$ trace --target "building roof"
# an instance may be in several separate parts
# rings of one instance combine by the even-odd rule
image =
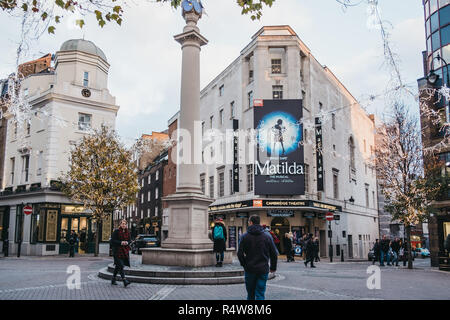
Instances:
[[[79,51],[84,52],[90,54],[96,55],[103,59],[103,60],[107,62],[107,60],[106,56],[102,50],[98,47],[91,41],[86,40],[82,39],[72,39],[63,43],[60,49],[60,51]]]

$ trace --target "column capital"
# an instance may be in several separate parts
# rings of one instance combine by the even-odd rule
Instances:
[[[175,36],[174,35],[174,39],[182,45],[187,41],[192,41],[197,43],[201,46],[206,45],[209,41],[198,32],[194,30],[189,30],[191,31],[184,32]]]

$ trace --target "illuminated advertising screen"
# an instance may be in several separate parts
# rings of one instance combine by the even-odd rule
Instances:
[[[254,170],[254,180],[255,194],[260,195],[303,195],[305,186],[304,179],[304,163],[303,134],[303,127],[301,122],[302,114],[302,100],[262,100],[262,103],[258,103],[259,106],[254,105],[254,128],[256,132],[256,148]]]

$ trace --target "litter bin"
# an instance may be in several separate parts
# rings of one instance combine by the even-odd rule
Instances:
[[[7,239],[3,241],[3,249],[4,257],[8,257],[9,251],[9,240]]]

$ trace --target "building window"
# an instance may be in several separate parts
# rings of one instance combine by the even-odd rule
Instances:
[[[219,96],[223,96],[224,90],[224,85],[221,85],[219,88]]]
[[[336,129],[335,123],[336,117],[336,116],[333,112],[332,115],[332,129]]]
[[[335,199],[338,199],[339,197],[339,190],[338,175],[339,171],[337,169],[333,169],[333,195]]]
[[[155,189],[155,199],[158,199],[159,197],[159,189],[157,186]]]
[[[88,114],[79,113],[78,129],[84,131],[86,131],[90,129],[91,127],[91,118],[92,116]]]
[[[159,215],[159,209],[157,205],[155,208],[155,217],[158,217]]]
[[[348,143],[349,147],[350,163],[350,168],[354,171],[356,171],[355,160],[355,147],[353,137],[350,137]]]
[[[200,176],[200,182],[202,193],[205,194],[205,176],[206,175],[202,174]]]
[[[37,170],[36,175],[38,176],[42,174],[43,158],[43,151],[40,151],[38,155],[37,166]]]
[[[214,198],[214,176],[210,176],[209,179],[209,190],[210,198]]]
[[[142,192],[141,197],[141,202],[143,205],[144,201],[144,195]]]
[[[29,89],[27,88],[25,88],[24,91],[24,96],[27,97],[29,93]]]
[[[213,117],[215,116],[210,116],[210,127],[212,130],[213,126]]]
[[[224,125],[223,124],[223,110],[222,108],[219,112],[219,116],[220,126]]]
[[[89,72],[84,72],[83,81],[83,85],[84,87],[88,87],[89,81]]]
[[[148,191],[148,202],[150,202],[151,198],[151,193],[152,192]]]
[[[305,181],[305,192],[308,193],[309,193],[309,165],[307,164],[304,165],[305,173],[304,177]]]
[[[155,180],[157,181],[159,178],[159,173],[158,169],[155,173]]]
[[[233,172],[233,170],[229,170],[229,174],[230,190],[230,194],[231,196],[234,192],[233,188],[234,188]]]
[[[235,117],[235,103],[234,101],[230,103],[230,110],[231,118],[234,119]]]
[[[224,172],[222,171],[223,172],[219,172],[218,177],[219,175],[219,195],[217,196],[222,197],[224,196]]]
[[[372,191],[373,199],[373,207],[376,208],[376,204],[375,191]]]
[[[150,217],[151,215],[151,211],[149,207],[147,210],[147,217]]]
[[[279,85],[274,85],[276,86],[272,86],[273,90],[273,98],[274,100],[279,99],[283,99],[283,86]]]
[[[247,165],[247,192],[249,192],[253,191],[253,182],[254,184],[253,175],[253,164],[249,164],[251,165]]]
[[[151,174],[149,174],[147,178],[147,182],[149,186],[151,183]]]
[[[16,121],[14,124],[14,139],[17,139],[17,135],[18,125]]]
[[[249,83],[253,82],[254,78],[254,72],[253,70],[249,70]]]
[[[15,165],[15,159],[14,157],[10,159],[11,167],[11,185],[15,184],[14,183],[14,179]]]
[[[204,136],[205,130],[205,122],[203,121],[201,125],[202,138]]]
[[[28,155],[24,155],[26,156],[22,156],[22,182],[28,182],[29,176],[29,160],[30,156]]]
[[[272,69],[272,73],[275,74],[280,74],[281,72],[281,59],[272,59],[271,61]]]
[[[248,92],[248,108],[251,108],[253,105],[253,91],[249,91],[251,92]]]
[[[366,203],[366,207],[369,207],[369,185],[367,184],[365,184],[365,193]]]
[[[27,135],[30,135],[31,131],[31,124],[32,123],[28,122],[27,121],[26,128]]]

